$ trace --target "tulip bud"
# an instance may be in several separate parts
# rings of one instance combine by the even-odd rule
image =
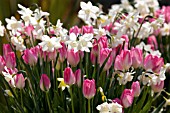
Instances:
[[[75,71],[74,76],[75,74],[76,83],[80,88],[81,84],[81,70],[79,69]]]
[[[151,87],[154,92],[159,92],[163,89],[164,85],[164,81],[160,81],[162,82],[155,84],[157,85],[152,84]]]
[[[6,58],[6,57],[8,53],[8,52],[12,52],[12,50],[10,44],[3,44],[3,57]]]
[[[105,36],[104,36],[100,37],[100,39],[98,41],[99,49],[104,48],[108,48],[108,44],[107,37]]]
[[[65,58],[66,60],[67,54],[67,49],[65,44],[61,42],[62,48],[60,48],[58,49],[59,53],[59,58],[60,62],[64,62]]]
[[[56,50],[55,48],[53,52],[47,52],[48,57],[47,58],[48,61],[52,61],[52,59],[55,63],[57,55]]]
[[[25,79],[23,75],[21,74],[16,74],[15,79],[15,86],[20,89],[23,89],[25,86]]]
[[[71,66],[76,67],[80,60],[79,52],[75,52],[74,49],[70,49],[72,50],[68,50],[67,53],[67,60]]]
[[[78,35],[81,31],[81,29],[76,26],[74,26],[69,30],[69,34],[74,33],[76,35]]]
[[[150,46],[151,44],[151,49],[153,50],[157,50],[158,48],[158,44],[155,36],[153,34],[151,37],[150,35],[147,39],[147,42]]]
[[[32,36],[32,31],[34,30],[34,26],[33,25],[29,25],[25,27],[25,31],[28,36]]]
[[[40,83],[40,89],[43,91],[48,91],[50,89],[51,85],[50,80],[46,74],[42,74],[41,76]]]
[[[124,108],[127,108],[131,106],[133,102],[134,98],[134,94],[133,90],[129,89],[125,89],[122,94],[120,99],[121,99],[122,104]]]
[[[68,68],[65,68],[64,73],[64,82],[68,85],[70,85],[75,84],[76,80],[76,79],[73,72],[72,73],[72,69],[70,67],[66,67]]]
[[[85,81],[84,79],[83,86],[83,94],[85,98],[89,99],[93,98],[96,92],[95,80],[93,78],[92,80],[86,79]]]
[[[144,61],[144,69],[147,70],[152,69],[152,71],[156,72],[154,73],[159,73],[161,68],[164,64],[163,58],[159,58],[158,56],[154,56],[150,54],[148,55],[147,55]]]
[[[114,66],[115,70],[123,70],[121,71],[127,70],[131,67],[132,63],[132,61],[131,54],[129,50],[122,50],[120,55],[117,55],[115,61]]]
[[[132,48],[131,51],[132,61],[132,65],[134,68],[138,68],[138,67],[142,66],[143,62],[143,54],[141,49],[136,48]]]
[[[2,56],[0,56],[0,73],[4,70],[5,62]]]
[[[106,48],[102,48],[100,51],[99,57],[99,61],[100,67],[102,66],[107,57],[110,56],[109,57],[104,67],[104,70],[109,70],[112,64],[113,60],[113,56],[112,55],[109,56],[109,54],[111,54],[112,50],[113,49]]]
[[[140,84],[137,80],[136,82],[133,82],[131,88],[133,90],[135,98],[136,96],[137,98],[140,94]]]
[[[94,31],[93,30],[93,26],[83,26],[82,29],[82,34],[89,33],[93,33]]]
[[[33,50],[36,48],[30,48],[32,49],[27,49],[24,51],[24,55],[22,57],[25,63],[31,65],[32,66],[36,64],[38,59],[37,53],[35,52],[38,52]]]
[[[14,69],[16,66],[16,62],[15,53],[13,52],[8,52],[7,57],[6,55],[5,62],[7,67],[10,68]]]

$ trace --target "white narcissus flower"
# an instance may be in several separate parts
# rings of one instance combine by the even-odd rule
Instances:
[[[102,104],[97,106],[96,109],[101,113],[122,113],[123,112],[122,109],[122,105],[121,105],[117,103],[109,103],[106,102],[102,103]]]
[[[112,48],[116,47],[120,44],[123,45],[123,43],[125,40],[125,39],[118,37],[112,36],[111,39],[111,46]]]
[[[78,13],[78,17],[82,19],[86,24],[91,24],[91,18],[95,20],[96,18],[97,20],[97,15],[96,15],[98,11],[99,13],[99,8],[95,6],[93,6],[91,2],[88,2],[87,4],[84,2],[80,2],[80,5],[81,9]]]
[[[77,48],[78,44],[77,37],[74,33],[72,33],[69,35],[69,39],[70,40],[66,41],[66,43],[68,46],[68,50],[75,49],[73,50],[78,51]]]
[[[130,4],[128,0],[121,0],[121,7],[127,10],[128,11],[133,11],[134,10],[132,6]]]
[[[17,21],[15,17],[12,16],[11,19],[6,18],[5,20],[7,23],[7,28],[8,30],[12,30],[12,33],[15,34],[16,34],[17,30],[20,31],[22,31],[22,22],[21,21]]]
[[[150,10],[149,9],[148,3],[147,5],[146,1],[142,0],[138,0],[136,4],[135,5],[135,9],[136,7],[138,12],[139,11],[142,16],[144,16],[148,14],[149,14]]]
[[[12,45],[13,43],[16,47],[16,50],[22,51],[26,49],[25,45],[23,44],[24,42],[23,38],[20,36],[16,37],[15,36],[11,37],[11,39]]]
[[[147,43],[147,45],[143,42],[142,42],[138,45],[136,45],[136,48],[139,48],[146,51],[146,55],[145,56],[147,56],[149,54],[151,54],[155,56],[161,57],[161,52],[160,54],[159,50],[154,51],[154,50],[151,49],[151,45],[148,45]]]
[[[109,113],[110,112],[110,108],[108,107],[110,107],[108,103],[106,102],[102,103],[102,104],[97,106],[96,109],[100,111],[100,113]]]
[[[78,51],[79,50],[87,52],[90,52],[89,48],[93,47],[91,40],[92,40],[93,36],[93,34],[89,33],[91,34],[84,34],[84,35],[79,37],[78,45],[77,49],[78,47]]]
[[[2,26],[2,22],[0,20],[0,36],[4,36],[4,32],[5,28],[6,27]]]
[[[116,102],[117,103],[111,103],[109,104],[111,113],[122,113],[123,112],[122,109],[122,105],[121,105]]]
[[[161,33],[163,36],[167,36],[170,35],[170,23],[166,24],[168,23],[164,23],[163,28],[161,28]]]
[[[57,49],[62,47],[61,43],[60,45],[61,38],[59,37],[54,37],[50,38],[49,36],[45,35],[43,35],[42,38],[42,42],[37,45],[40,45],[41,46],[43,51],[52,52],[55,50],[53,49]]]
[[[128,82],[132,81],[133,77],[132,74],[136,73],[134,72],[132,73],[128,72],[124,73],[120,72],[119,74],[118,72],[118,76],[117,80],[118,80],[120,85],[124,85]]]
[[[104,28],[99,27],[99,29],[94,29],[94,33],[96,36],[95,37],[98,41],[99,39],[99,38],[106,35],[106,32]]]
[[[30,19],[33,17],[31,16],[33,13],[33,11],[32,11],[28,8],[23,7],[22,5],[18,4],[18,6],[21,10],[17,12],[22,15],[21,17],[25,22],[26,26],[29,25]]]

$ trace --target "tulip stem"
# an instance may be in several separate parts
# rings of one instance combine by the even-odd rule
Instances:
[[[74,100],[73,102],[74,99],[73,98],[72,87],[70,87],[70,92],[71,100],[72,112],[73,113],[75,113],[74,108]]]
[[[51,110],[50,102],[49,99],[48,92],[46,92],[46,97],[49,109],[49,112],[52,113]]]
[[[20,89],[21,101],[21,105],[23,109],[23,100],[22,93],[22,89]]]
[[[88,99],[88,113],[92,113],[89,111],[91,111],[90,106],[90,99]]]

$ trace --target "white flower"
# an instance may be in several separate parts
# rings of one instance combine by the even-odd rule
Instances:
[[[18,4],[18,6],[21,10],[17,12],[22,15],[21,17],[25,22],[26,26],[29,25],[30,19],[32,18],[31,14],[32,16],[33,11],[32,11],[28,8],[23,7],[22,5]]]
[[[78,50],[85,51],[86,52],[90,52],[89,48],[92,47],[93,47],[91,40],[92,40],[93,36],[93,34],[89,33],[88,34],[84,34],[84,35],[79,37],[78,45],[77,49],[78,47]]]
[[[97,15],[96,17],[97,12],[99,12],[99,8],[95,6],[94,7],[90,1],[86,4],[85,2],[80,2],[80,5],[81,9],[78,13],[78,17],[82,19],[86,24],[91,24],[91,22],[92,20],[90,19],[95,19],[93,20],[97,19]]]
[[[118,37],[112,36],[111,39],[111,46],[112,48],[116,47],[121,44],[122,45],[124,44],[122,43],[126,40],[125,39]]]
[[[15,77],[14,79],[13,74],[10,74],[10,73],[6,66],[4,68],[5,71],[2,71],[2,75],[3,74],[6,81],[13,87],[15,87]]]
[[[133,8],[130,4],[128,0],[121,0],[121,7],[127,10],[128,11],[133,11]]]
[[[146,52],[146,55],[145,56],[149,55],[147,54],[151,54],[155,56],[155,55],[159,57],[161,57],[161,52],[160,54],[159,50],[155,50],[157,51],[151,49],[151,45],[148,45],[147,43],[147,45],[143,42],[140,43],[140,44],[135,47],[139,48],[143,50],[143,48]]]
[[[150,86],[152,83],[152,77],[156,76],[155,75],[150,73],[142,72],[142,75],[138,76],[138,80],[140,80],[143,84],[144,85]]]
[[[122,105],[121,105],[117,103],[111,103],[109,104],[110,108],[110,112],[113,113],[122,113]]]
[[[99,18],[97,20],[97,25],[100,27],[106,26],[107,25],[111,23],[111,21],[112,23],[114,19],[110,16],[106,15],[101,15],[103,14],[99,15]]]
[[[110,108],[108,107],[110,107],[108,103],[106,102],[102,103],[102,104],[97,106],[96,109],[100,111],[100,113],[109,113],[110,112]]]
[[[62,45],[60,43],[61,38],[59,37],[54,37],[50,38],[49,36],[45,35],[43,35],[42,38],[42,42],[37,45],[40,45],[41,46],[43,51],[52,52],[55,50],[53,49],[57,49],[62,47]]]
[[[109,104],[106,102],[102,103],[102,104],[97,106],[96,109],[101,113],[122,113],[122,105],[121,105],[117,103],[109,103]]]
[[[15,36],[11,37],[11,39],[12,45],[13,43],[16,47],[16,50],[22,51],[26,49],[25,45],[23,43],[24,41],[22,37],[20,36],[16,37]]]
[[[106,35],[106,32],[104,28],[99,27],[99,29],[94,29],[94,33],[96,36],[95,37],[98,41],[99,39],[99,38]]]
[[[0,20],[0,36],[4,36],[4,32],[5,28],[6,27],[2,26],[2,22]]]
[[[136,4],[135,5],[136,9],[137,7],[137,11],[139,11],[141,15],[145,16],[145,15],[149,14],[150,11],[149,8],[148,4],[143,0],[138,0]]]
[[[77,36],[73,33],[72,32],[69,36],[69,40],[67,41],[66,42],[67,46],[68,44],[68,50],[73,49],[76,51],[78,51],[77,47],[78,45]]]
[[[132,72],[127,72],[125,73],[119,72],[118,75],[117,81],[118,80],[120,85],[124,84],[122,85],[124,85],[128,82],[132,81],[133,77],[132,74],[136,73],[135,72],[131,73]]]
[[[161,28],[161,33],[163,36],[167,36],[170,35],[170,23],[166,24],[168,23],[164,23],[163,28]]]
[[[11,19],[6,18],[5,20],[7,23],[7,28],[8,30],[12,30],[12,33],[14,34],[18,31],[16,30],[21,31],[22,31],[22,25],[21,21],[17,21],[15,17],[12,16]]]

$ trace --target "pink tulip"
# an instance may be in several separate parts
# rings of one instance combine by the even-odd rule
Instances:
[[[136,82],[133,82],[131,88],[133,90],[135,98],[136,96],[137,98],[140,94],[140,84],[137,80]]]
[[[80,60],[79,52],[75,52],[74,49],[70,49],[72,50],[68,50],[67,53],[67,60],[71,66],[76,67]]]
[[[33,25],[29,25],[25,27],[25,31],[28,36],[32,36],[32,33],[34,29],[34,26]]]
[[[94,65],[96,64],[96,60],[97,58],[95,54],[91,51],[90,56],[91,63]]]
[[[93,33],[94,31],[93,30],[93,26],[83,26],[82,29],[82,34],[89,33]]]
[[[79,69],[75,71],[74,76],[75,74],[76,83],[80,88],[81,84],[81,70]]]
[[[74,26],[69,30],[69,34],[74,33],[76,35],[80,34],[81,30],[81,29],[77,27],[79,26]]]
[[[164,64],[163,58],[159,58],[158,56],[154,56],[150,54],[148,55],[147,55],[144,61],[144,69],[147,70],[151,69],[153,72],[158,73],[159,73],[161,68]]]
[[[121,38],[125,39],[124,50],[128,50],[128,48],[129,40],[128,35],[122,35]]]
[[[132,48],[131,50],[132,62],[132,66],[135,68],[141,67],[143,63],[143,54],[141,49],[137,48]]]
[[[66,60],[67,54],[67,50],[66,45],[62,42],[61,41],[62,48],[59,48],[58,50],[59,52],[59,56],[60,62],[64,62],[65,58]]]
[[[34,50],[37,48],[30,48],[32,49],[27,49],[24,51],[24,55],[22,57],[25,63],[31,65],[32,66],[36,64],[38,59],[38,55],[37,57],[38,54],[37,51]]]
[[[2,56],[0,56],[0,73],[4,70],[5,62]]]
[[[51,87],[51,83],[50,80],[46,74],[42,74],[41,76],[40,83],[40,89],[43,91],[49,91],[50,87]]]
[[[122,50],[120,55],[117,55],[115,60],[114,67],[115,70],[123,70],[121,71],[127,70],[131,67],[132,63],[132,61],[131,54],[129,50]]]
[[[111,55],[112,49],[106,48],[102,48],[100,51],[99,57],[99,61],[100,67],[101,67],[108,56],[109,56],[109,58],[106,63],[104,67],[104,69],[105,71],[109,69],[110,69],[111,66],[113,62],[113,56]],[[110,57],[109,55],[110,53]]]
[[[20,89],[23,89],[25,86],[25,79],[23,75],[24,74],[16,74],[15,79],[15,86]]]
[[[154,92],[158,92],[162,91],[162,90],[164,86],[164,81],[160,81],[162,82],[155,84],[157,85],[152,84],[151,87]]]
[[[10,68],[14,69],[16,66],[16,62],[15,53],[13,52],[8,52],[6,58],[5,57],[5,62],[7,67]]]
[[[68,68],[65,68],[64,73],[64,81],[67,85],[71,85],[75,84],[76,80],[75,76],[71,68],[70,67],[66,67]]]
[[[129,89],[125,89],[122,94],[120,99],[121,99],[122,104],[124,108],[127,108],[131,106],[133,102],[134,98],[134,94],[133,90]]]
[[[6,57],[8,53],[8,52],[12,52],[12,50],[10,44],[3,44],[3,57],[6,58]]]
[[[155,36],[153,34],[151,37],[150,35],[147,39],[147,42],[150,46],[151,44],[151,49],[153,50],[157,50],[158,48],[158,44]]]
[[[100,37],[98,41],[99,49],[104,48],[108,48],[108,44],[107,37],[105,36],[101,36],[103,37]]]
[[[52,52],[47,52],[47,59],[48,61],[52,61],[52,59],[55,63],[57,55],[56,49]]]
[[[96,56],[98,56],[99,52],[99,47],[97,41],[94,41],[93,44],[93,48],[92,46],[91,52]]]
[[[89,99],[93,98],[96,92],[95,80],[93,78],[92,80],[86,79],[85,81],[84,79],[83,86],[83,94],[85,98]]]
[[[118,98],[116,98],[112,100],[113,103],[117,103],[121,105],[122,105],[122,103],[120,99]]]

